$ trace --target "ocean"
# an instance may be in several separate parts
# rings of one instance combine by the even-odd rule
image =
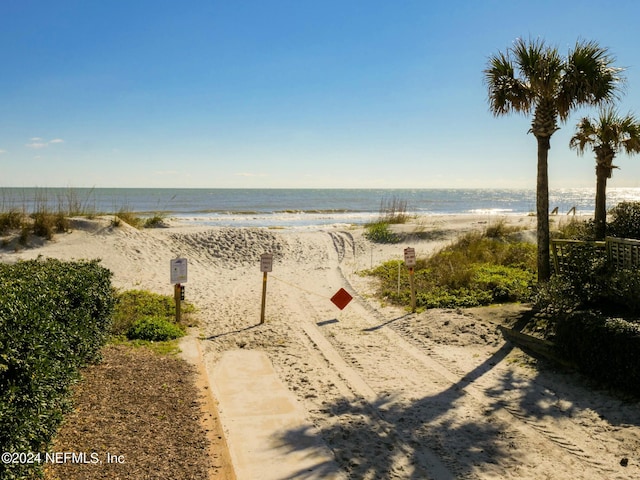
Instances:
[[[381,207],[394,201],[406,202],[407,213],[421,215],[441,215],[474,214],[499,215],[524,214],[535,212],[535,191],[512,189],[199,189],[135,188],[0,188],[0,211],[15,209],[31,212],[43,207],[53,211],[92,213],[112,213],[125,210],[145,216],[160,214],[187,222],[221,226],[273,226],[302,227],[316,225],[366,223],[378,217]],[[550,189],[550,209],[557,208],[562,216],[575,206],[577,214],[593,214],[595,192],[593,188]],[[607,190],[607,206],[611,207],[622,201],[640,201],[640,188],[612,188]]]

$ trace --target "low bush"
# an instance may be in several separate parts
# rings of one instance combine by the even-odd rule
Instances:
[[[98,359],[100,348],[108,337],[114,300],[110,281],[111,273],[96,262],[63,262],[56,260],[39,261],[35,260],[12,265],[0,264],[0,283],[3,287],[0,297],[0,452],[44,452],[53,436],[68,404],[68,387],[77,379],[79,368]],[[40,473],[40,464],[10,464],[0,463],[0,479],[30,478]]]
[[[175,316],[175,301],[172,296],[162,295],[147,291],[141,290],[128,290],[118,294],[116,298],[116,304],[113,319],[112,334],[116,335],[123,335],[130,338],[133,326],[140,321],[151,318],[160,318],[172,323]],[[195,312],[195,307],[191,304],[183,301],[181,311],[183,315],[183,323],[188,324],[189,314]]]
[[[573,217],[565,222],[561,222],[555,230],[551,232],[553,238],[562,239],[566,239],[588,241],[593,241],[595,238],[595,224],[593,219],[588,219],[586,220]]]
[[[608,212],[611,219],[607,225],[607,235],[623,238],[640,239],[640,202],[621,202]]]
[[[539,286],[535,300],[536,307],[556,313],[569,312],[576,310],[591,308],[602,311],[636,314],[640,311],[640,272],[636,269],[615,269],[608,265],[604,250],[593,243],[577,243],[568,248],[565,258],[565,265],[563,273],[553,275],[549,282]]]
[[[559,354],[575,363],[586,374],[610,386],[640,396],[640,357],[638,353],[640,349],[640,324],[619,318],[611,318],[592,311],[578,311],[568,314],[557,322],[555,339]]]
[[[631,269],[620,269],[611,273],[609,277],[605,280],[606,284],[606,297],[614,303],[624,308],[632,314],[636,314],[640,313],[640,271]]]
[[[369,241],[376,243],[390,244],[397,243],[400,241],[399,237],[391,230],[389,224],[386,222],[375,222],[367,225],[364,235]]]
[[[127,332],[127,338],[131,340],[162,341],[172,340],[184,336],[185,332],[180,326],[163,317],[157,316],[149,316],[136,320],[132,325]]]

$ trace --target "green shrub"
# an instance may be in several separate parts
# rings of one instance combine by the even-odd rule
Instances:
[[[536,292],[533,299],[534,306],[538,309],[542,310],[546,310],[550,313],[555,314],[566,313],[575,310],[580,306],[582,302],[575,290],[575,286],[569,277],[564,275],[553,275],[548,282],[537,285]]]
[[[619,318],[610,318],[591,311],[580,311],[571,313],[557,322],[555,341],[559,354],[575,363],[583,372],[600,381],[614,387],[637,395],[640,394],[640,357],[638,353],[640,349],[640,324]]]
[[[391,230],[388,223],[384,222],[375,222],[377,223],[368,224],[365,231],[364,236],[370,241],[377,243],[389,244],[398,243],[400,240],[398,236],[393,232]]]
[[[131,340],[164,341],[175,339],[184,336],[184,330],[179,326],[163,317],[155,316],[150,316],[139,319],[135,321],[127,332],[127,338]]]
[[[127,335],[135,322],[144,318],[151,317],[159,317],[171,321],[175,316],[175,301],[173,297],[168,295],[162,295],[147,291],[141,290],[129,290],[117,294],[115,309],[113,317],[113,324],[111,332],[115,335]],[[195,310],[194,305],[183,301],[181,311],[185,320],[191,312],[192,314]]]
[[[640,202],[621,202],[609,211],[609,215],[611,219],[607,226],[607,235],[624,238],[640,239]]]
[[[637,314],[640,310],[640,271],[628,269],[620,269],[612,272],[610,276],[605,280],[606,286],[607,298],[616,304],[626,308],[631,314]]]
[[[118,294],[113,319],[113,333],[117,335],[120,334],[126,334],[135,321],[144,317],[157,316],[169,318],[175,314],[175,302],[172,297],[141,290],[129,290]]]
[[[592,242],[572,244],[568,246],[564,257],[565,265],[562,273],[554,275],[548,285],[540,285],[535,303],[538,307],[558,312],[565,312],[580,308],[595,307],[600,307],[609,303],[610,279],[612,273],[607,264],[605,252],[601,246]]]
[[[45,451],[68,405],[68,387],[78,377],[78,368],[98,359],[100,350],[108,336],[114,299],[110,281],[111,273],[96,262],[63,262],[56,260],[39,261],[35,260],[12,265],[0,264],[0,284],[4,287],[0,293],[0,450],[4,452],[40,452]],[[0,464],[0,479],[30,478],[40,472],[40,466],[32,464]]]
[[[531,285],[533,281],[533,273],[519,268],[501,265],[484,264],[486,265],[477,265],[474,269],[474,275],[471,282],[473,289],[491,293],[491,303],[502,302],[514,302],[529,298],[531,291]]]

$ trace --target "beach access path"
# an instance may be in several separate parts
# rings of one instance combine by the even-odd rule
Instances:
[[[382,304],[372,296],[373,283],[358,273],[389,258],[401,258],[404,245],[380,246],[366,242],[361,229],[345,225],[313,229],[243,229],[174,226],[170,228],[140,231],[128,228],[84,227],[41,248],[2,257],[25,258],[40,254],[62,258],[100,258],[114,273],[114,280],[121,288],[143,288],[169,294],[169,258],[182,257],[189,259],[189,279],[186,285],[186,298],[199,308],[202,325],[198,341],[219,408],[238,478],[250,478],[257,466],[242,462],[256,449],[255,432],[268,433],[269,447],[259,455],[271,456],[272,463],[262,462],[261,478],[447,479],[462,478],[564,479],[633,478],[640,476],[640,406],[590,387],[575,373],[558,371],[529,357],[501,337],[496,322],[517,320],[524,310],[512,307],[483,310],[432,310],[418,314]],[[491,219],[480,217],[430,218],[418,226],[422,232],[433,231],[433,236],[408,239],[420,257],[447,243],[458,232],[486,226]],[[278,415],[283,404],[296,416],[291,424],[261,423],[241,415],[251,408],[268,416],[269,387],[283,395],[270,413]],[[259,268],[259,256],[266,252],[274,254],[273,270],[268,277],[265,324],[259,324],[263,276]],[[329,299],[342,287],[355,297],[344,310],[337,309]],[[530,228],[530,217],[508,219]],[[264,388],[251,389],[252,379]],[[286,475],[275,467],[286,466]],[[233,390],[244,384],[244,392]],[[263,449],[267,440],[257,443]]]

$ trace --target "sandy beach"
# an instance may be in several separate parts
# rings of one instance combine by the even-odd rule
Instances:
[[[500,218],[486,215],[425,216],[399,228],[405,235],[405,242],[394,245],[370,244],[363,235],[363,227],[337,225],[314,228],[239,228],[188,226],[169,220],[169,227],[139,230],[125,225],[112,227],[108,218],[74,220],[73,229],[36,248],[0,252],[0,261],[7,262],[44,256],[70,260],[100,258],[103,265],[113,271],[117,289],[145,289],[170,295],[169,260],[180,256],[189,259],[186,298],[198,308],[201,327],[198,340],[205,364],[212,372],[225,351],[258,350],[266,353],[278,376],[306,412],[307,418],[333,455],[345,478],[368,479],[472,478],[477,479],[627,479],[640,477],[640,406],[588,386],[588,382],[575,373],[559,371],[524,354],[501,336],[496,324],[515,322],[526,309],[516,305],[464,310],[430,310],[416,315],[374,299],[372,281],[358,273],[390,258],[402,258],[404,246],[415,247],[417,256],[427,256],[462,232],[485,227]],[[259,326],[262,283],[259,261],[261,253],[274,253],[273,271],[269,274],[265,324]],[[342,287],[355,297],[343,311],[328,300]],[[535,228],[535,217],[509,215],[505,220],[529,230]],[[324,478],[318,474],[299,478]]]

